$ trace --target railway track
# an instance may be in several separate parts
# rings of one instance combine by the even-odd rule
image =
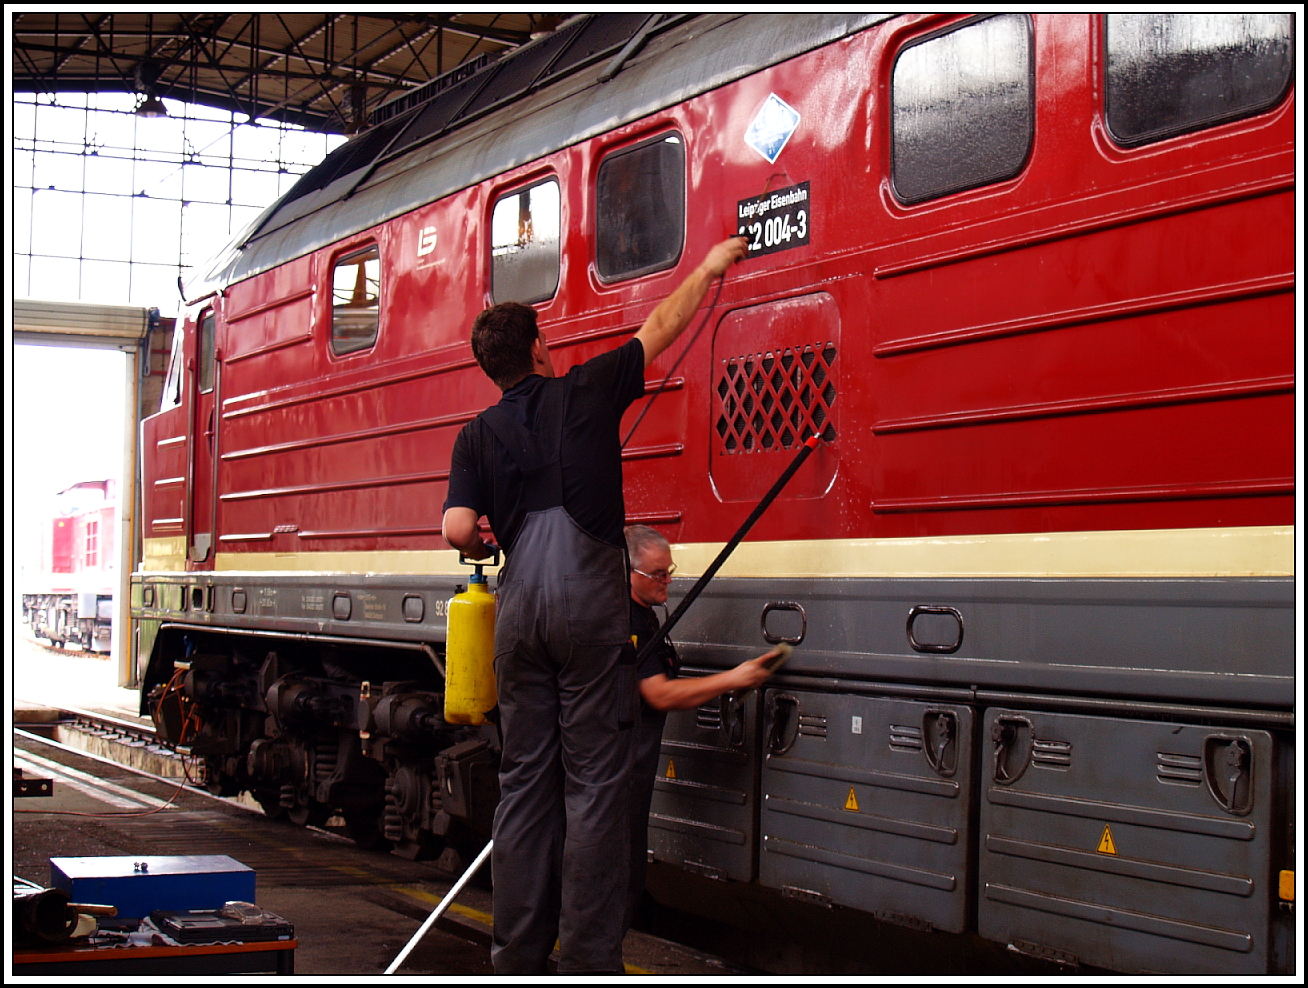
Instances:
[[[30,633],[30,629],[26,629],[24,637],[26,641],[49,653],[78,658],[86,658],[109,659],[108,653],[98,652],[81,648],[81,647],[74,648],[59,644],[49,639],[38,637]]]

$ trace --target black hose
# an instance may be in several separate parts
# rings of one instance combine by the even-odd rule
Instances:
[[[820,435],[814,434],[803,445],[796,456],[765,495],[757,504],[751,513],[663,624],[656,635],[652,636],[642,647],[637,658],[637,668],[657,643],[666,636],[714,576],[759,518],[781,492],[794,474],[820,442]]]

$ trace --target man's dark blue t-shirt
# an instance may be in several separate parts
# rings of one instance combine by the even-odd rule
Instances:
[[[505,392],[498,405],[529,431],[534,433],[547,389],[556,389],[551,399],[564,402],[560,444],[563,508],[584,531],[602,541],[622,547],[625,520],[619,428],[623,412],[644,392],[644,347],[636,339],[570,369],[562,378],[550,379],[532,374]],[[461,430],[453,448],[446,509],[463,506],[487,517],[500,546],[510,553],[529,508],[522,503],[522,470],[480,415]]]

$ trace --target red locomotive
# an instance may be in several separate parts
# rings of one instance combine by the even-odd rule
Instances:
[[[33,578],[24,578],[23,617],[34,635],[62,648],[72,644],[86,651],[109,653],[111,644],[116,574],[117,502],[113,480],[77,483],[58,495],[59,507],[47,530],[42,532],[41,572]]]
[[[675,631],[690,668],[720,668],[783,639],[799,647],[768,689],[670,719],[651,825],[653,859],[771,909],[796,901],[922,930],[976,935],[1029,954],[1123,972],[1285,972],[1293,957],[1295,372],[1294,19],[1287,15],[608,15],[581,16],[500,61],[446,76],[378,110],[371,128],[330,155],[184,288],[187,306],[162,411],[142,424],[144,557],[131,598],[144,696],[166,735],[204,759],[211,788],[252,790],[268,810],[306,823],[339,811],[364,843],[386,839],[401,853],[465,852],[484,837],[496,794],[494,729],[445,724],[441,712],[446,601],[466,576],[438,533],[451,447],[460,426],[498,397],[471,359],[467,327],[490,301],[530,301],[562,367],[620,343],[714,241],[742,231],[752,248],[703,316],[707,329],[655,363],[648,389],[658,395],[625,446],[627,520],[657,526],[673,541],[679,577],[700,573],[812,432],[824,440]]]

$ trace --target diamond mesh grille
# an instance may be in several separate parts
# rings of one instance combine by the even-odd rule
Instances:
[[[835,431],[829,420],[836,399],[835,372],[836,347],[832,343],[793,347],[725,359],[715,389],[720,402],[715,426],[719,451],[730,453],[794,448],[817,431],[826,442],[835,438]]]

